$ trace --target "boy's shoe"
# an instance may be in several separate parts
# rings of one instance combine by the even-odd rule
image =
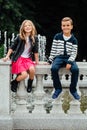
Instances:
[[[80,97],[77,92],[72,93],[71,91],[71,93],[76,100],[79,100],[80,98]]]
[[[13,80],[12,82],[11,80],[11,89],[13,92],[17,92],[18,82],[17,80]]]
[[[59,96],[62,91],[61,89],[57,89],[57,91],[56,89],[52,96],[53,99],[55,99]]]

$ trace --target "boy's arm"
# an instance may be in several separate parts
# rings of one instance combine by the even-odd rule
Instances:
[[[73,60],[74,62],[77,56],[78,46],[78,42],[76,38],[74,37],[72,48],[71,54],[68,60],[67,64],[72,64]]]
[[[73,45],[73,48],[70,56],[67,63],[70,64],[72,64],[73,60],[74,62],[77,56],[77,45]]]

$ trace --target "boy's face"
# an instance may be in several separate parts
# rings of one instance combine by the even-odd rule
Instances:
[[[63,32],[63,34],[67,36],[71,34],[71,30],[73,29],[73,26],[70,21],[62,21],[61,24],[61,28]]]

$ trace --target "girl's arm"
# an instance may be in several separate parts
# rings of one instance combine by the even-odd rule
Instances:
[[[39,64],[39,58],[38,53],[34,53],[35,60],[36,64]]]
[[[6,53],[6,57],[3,58],[3,61],[6,61],[10,59],[10,55],[12,54],[13,50],[11,49],[9,49],[7,55]]]

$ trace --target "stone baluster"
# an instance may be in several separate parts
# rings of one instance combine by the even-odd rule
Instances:
[[[58,98],[52,101],[53,108],[52,109],[50,113],[55,114],[64,114],[64,112],[62,106],[63,102],[62,101],[63,91],[58,97]],[[62,78],[63,76],[64,75],[60,74],[59,73],[60,77],[61,82],[62,82]],[[52,93],[53,95],[54,91],[54,89]]]
[[[63,93],[61,93],[58,97],[58,98],[53,100],[52,103],[53,106],[51,111],[49,112],[52,114],[64,114],[64,112],[62,106],[62,97]]]
[[[82,114],[80,107],[80,103],[81,105],[80,100],[75,100],[73,96],[70,94],[72,98],[72,101],[70,103],[70,108],[68,112],[68,114]],[[81,92],[80,92],[78,84],[77,85],[77,91],[80,96],[81,96]]]
[[[69,108],[68,114],[82,114],[81,110],[80,109],[80,102],[77,100],[73,99],[70,103],[70,110]]]
[[[15,113],[24,113],[22,112],[27,113],[28,112],[27,105],[27,100],[28,96],[25,86],[25,80],[24,80],[20,82],[17,90],[16,96],[17,100],[16,98],[16,104],[17,104]]]
[[[82,82],[86,83],[81,87],[83,95],[85,101],[83,102],[86,102],[87,92],[87,76],[85,74],[83,77],[83,81]],[[87,107],[86,110],[84,112],[87,116]],[[86,107],[86,106],[85,105],[85,107]]]
[[[39,65],[36,66],[36,90],[34,91],[35,103],[35,107],[33,111],[33,113],[46,113],[44,106],[44,97],[45,93],[44,90],[43,79],[45,74],[50,74],[50,69],[49,65],[44,65],[44,62],[40,62]]]
[[[87,64],[86,60],[83,60],[83,62],[77,62],[80,69],[79,75],[83,75],[82,79],[78,81],[79,83],[80,88],[82,93],[82,101],[83,99],[83,98],[87,96],[87,88],[86,90],[87,86],[87,71],[86,67],[87,69]],[[84,113],[86,113],[87,115],[87,111],[86,109]],[[84,102],[85,102],[85,101],[84,100]],[[86,107],[86,106],[85,105],[85,107]]]
[[[44,108],[44,97],[45,93],[43,89],[43,76],[45,76],[41,74],[37,74],[36,77],[36,90],[34,91],[34,95],[35,99],[34,97],[35,103],[34,101],[35,105],[34,109],[32,113],[46,113],[45,109]]]
[[[62,94],[63,92],[62,97],[62,103],[63,101],[62,106],[65,114],[67,114],[67,112],[69,108],[70,97],[69,96],[69,88],[65,86],[63,86],[63,90]]]

